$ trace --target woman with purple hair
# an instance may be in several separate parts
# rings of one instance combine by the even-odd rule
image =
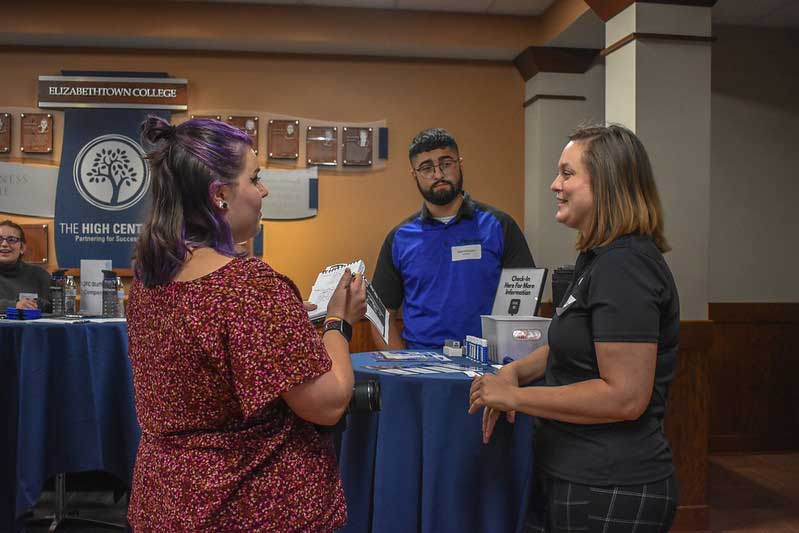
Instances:
[[[256,258],[246,257],[235,245],[256,235],[261,217],[261,199],[269,193],[259,181],[258,163],[247,134],[217,120],[193,119],[176,127],[157,117],[149,117],[141,127],[152,175],[152,210],[136,246],[134,260],[135,277],[129,298],[128,321],[137,413],[142,432],[135,468],[128,518],[135,531],[332,531],[346,523],[346,508],[331,441],[318,433],[313,424],[332,425],[342,416],[350,400],[354,380],[347,337],[333,328],[320,337],[308,319],[295,283]],[[352,324],[365,313],[365,287],[362,277],[345,275],[330,301],[327,315]]]

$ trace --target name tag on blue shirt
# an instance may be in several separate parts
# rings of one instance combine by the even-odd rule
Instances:
[[[455,246],[451,247],[452,260],[453,262],[467,260],[481,260],[482,250],[481,244],[470,244],[468,245]]]

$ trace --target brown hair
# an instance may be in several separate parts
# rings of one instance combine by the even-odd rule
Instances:
[[[234,186],[244,164],[246,149],[252,148],[252,141],[246,133],[224,122],[208,119],[195,118],[175,126],[159,116],[149,116],[142,124],[140,129],[142,144],[146,149],[152,180],[151,192],[152,206],[135,247],[133,264],[135,276],[147,287],[162,285],[172,280],[183,265],[192,247],[207,246],[226,256],[242,256],[236,250],[231,231],[222,211],[213,202],[214,193],[225,185]]]
[[[625,234],[636,233],[650,236],[661,251],[666,253],[670,248],[663,233],[664,221],[662,209],[649,158],[642,143],[632,131],[620,125],[578,127],[569,137],[571,141],[582,144],[584,148],[582,161],[591,178],[594,206],[591,223],[587,233],[579,233],[577,248],[583,250],[606,245]]]
[[[10,227],[16,229],[19,233],[20,239],[22,243],[26,242],[23,228],[18,224],[8,219],[0,221],[0,227],[5,226]]]

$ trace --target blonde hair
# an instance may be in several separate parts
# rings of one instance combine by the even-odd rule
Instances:
[[[577,243],[578,250],[586,250],[611,243],[622,235],[634,233],[650,236],[661,251],[666,252],[671,249],[664,236],[664,217],[649,158],[642,143],[632,131],[620,125],[580,127],[569,136],[570,140],[584,146],[582,161],[591,179],[594,208],[590,225],[586,233],[580,232]]]

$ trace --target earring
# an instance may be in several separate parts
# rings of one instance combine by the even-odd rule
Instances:
[[[222,200],[220,200],[218,204],[218,207],[221,209],[227,209],[228,207],[228,203]]]

